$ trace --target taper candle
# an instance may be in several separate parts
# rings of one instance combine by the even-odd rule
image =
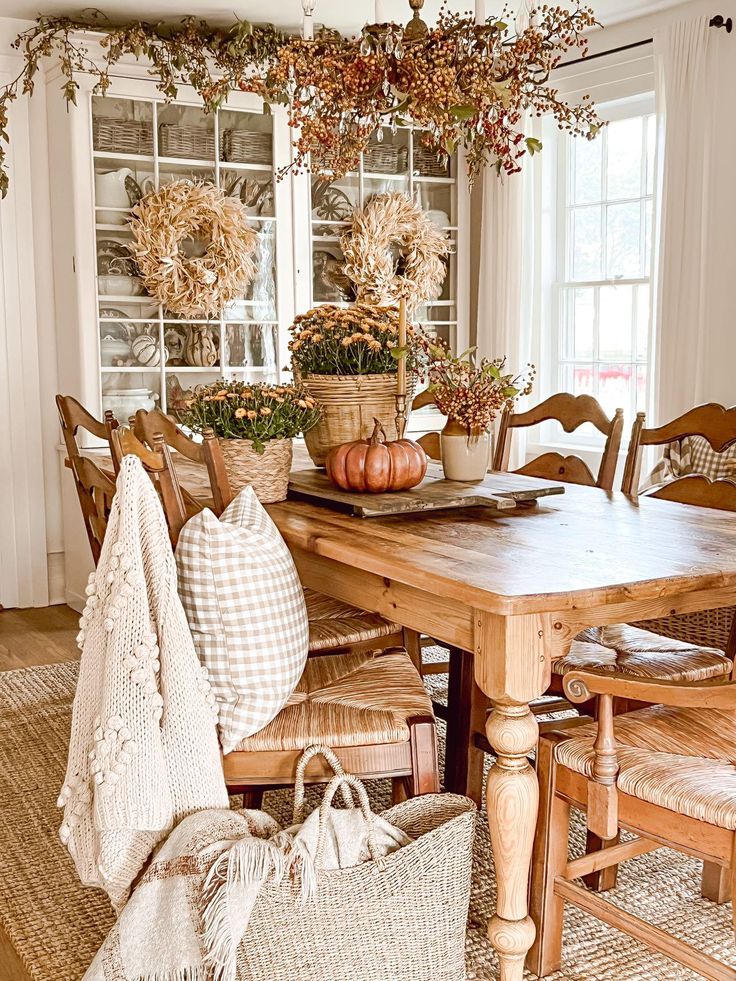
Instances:
[[[486,20],[485,0],[475,0],[475,21],[477,25],[481,25],[485,24]]]
[[[405,349],[407,345],[407,328],[406,305],[406,300],[403,296],[400,300],[399,309],[398,343],[403,352],[398,361],[397,378],[397,395],[404,398],[407,394],[407,358]]]
[[[386,0],[374,0],[374,23],[379,24],[387,23],[391,20],[388,14],[388,6]]]

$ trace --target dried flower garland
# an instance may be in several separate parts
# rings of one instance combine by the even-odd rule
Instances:
[[[411,314],[421,303],[439,296],[446,273],[446,267],[442,260],[450,253],[450,246],[444,234],[407,195],[395,191],[374,196],[365,207],[354,212],[350,231],[343,234],[344,272],[356,287],[358,302],[381,306],[395,304],[402,298],[407,301],[407,309]]]
[[[240,88],[260,93],[267,101],[288,101],[291,124],[297,132],[293,168],[332,173],[333,181],[356,169],[371,136],[409,121],[427,129],[422,141],[444,162],[461,146],[466,150],[470,182],[486,163],[510,174],[519,170],[521,156],[541,150],[540,141],[521,132],[525,113],[552,115],[564,131],[591,139],[601,126],[589,97],[570,107],[548,83],[551,73],[571,47],[588,53],[584,32],[597,23],[593,11],[576,0],[572,8],[546,4],[532,12],[530,27],[516,34],[503,17],[490,17],[478,25],[472,16],[441,9],[437,23],[418,38],[411,29],[395,25],[369,25],[352,41],[318,36],[314,41],[291,38],[284,43],[262,77],[242,79]]]
[[[143,197],[133,210],[130,224],[133,234],[133,250],[140,273],[148,292],[155,297],[171,312],[190,318],[218,316],[228,302],[242,297],[256,270],[254,255],[258,240],[255,232],[248,226],[246,210],[242,203],[211,184],[177,180]],[[206,245],[203,256],[188,258],[182,247],[184,240],[202,240]]]

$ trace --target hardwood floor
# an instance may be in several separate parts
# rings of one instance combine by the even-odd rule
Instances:
[[[79,654],[75,639],[78,632],[79,615],[64,604],[45,608],[18,610],[0,610],[0,672],[39,665],[63,662],[78,658]]]
[[[80,655],[75,640],[78,630],[79,615],[67,606],[54,606],[45,608],[20,610],[0,610],[0,671],[68,661],[76,658]],[[0,980],[5,981],[32,981],[22,964],[4,930],[0,927]]]

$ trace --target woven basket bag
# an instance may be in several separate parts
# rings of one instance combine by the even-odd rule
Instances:
[[[233,494],[237,494],[245,485],[251,484],[260,502],[264,504],[285,500],[287,496],[289,476],[292,464],[293,444],[292,439],[276,439],[266,442],[264,451],[261,455],[254,449],[250,440],[218,438],[228,479]]]
[[[325,375],[308,373],[300,374],[295,370],[295,380],[322,404],[322,415],[318,423],[304,434],[306,447],[315,466],[323,466],[329,450],[344,443],[370,437],[373,431],[375,417],[383,424],[388,441],[398,439],[395,422],[397,377],[396,373],[357,375]],[[407,379],[408,391],[407,421],[409,416],[411,400],[414,394],[415,380],[411,377]]]
[[[477,809],[470,799],[448,793],[417,797],[384,811],[382,817],[411,836],[413,842],[388,855],[351,868],[319,871],[316,897],[302,900],[299,880],[270,881],[262,887],[238,953],[237,981],[436,981],[463,981],[465,977],[465,936],[470,894],[473,839]],[[356,789],[366,817],[371,813],[363,785],[354,777],[338,775],[329,783],[320,813],[330,806],[333,795],[348,783]],[[320,843],[314,863],[319,866]]]

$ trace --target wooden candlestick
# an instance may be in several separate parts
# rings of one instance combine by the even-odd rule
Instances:
[[[403,438],[407,420],[407,328],[406,299],[401,297],[399,307],[398,344],[401,352],[398,362],[397,370],[396,423],[397,435],[399,439]]]

